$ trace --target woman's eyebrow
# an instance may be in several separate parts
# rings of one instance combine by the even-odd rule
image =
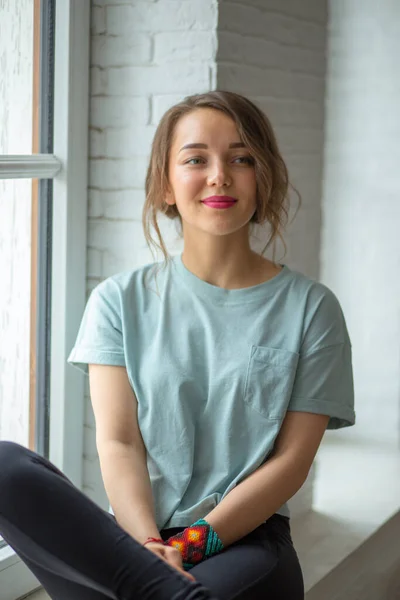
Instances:
[[[191,149],[195,148],[199,149],[207,149],[208,145],[201,143],[190,143],[185,145],[178,151],[180,152],[186,149]],[[229,148],[245,148],[245,144],[241,142],[234,142],[229,145]]]

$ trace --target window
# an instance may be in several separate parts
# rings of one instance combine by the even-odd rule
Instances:
[[[50,283],[52,180],[23,178],[30,173],[25,173],[21,155],[51,154],[53,150],[54,48],[54,2],[46,2],[46,13],[40,13],[40,3],[28,0],[18,3],[8,1],[2,7],[0,46],[3,83],[0,98],[0,117],[3,127],[0,143],[0,154],[8,158],[6,164],[11,174],[18,168],[17,179],[1,179],[0,184],[0,267],[3,283],[0,299],[0,334],[2,341],[0,348],[0,439],[10,439],[48,456],[48,366],[49,349],[46,337],[46,325],[49,321],[50,296],[47,292]],[[58,161],[53,161],[54,174],[60,169]]]
[[[0,0],[0,120],[2,127],[0,134],[0,271],[2,275],[0,294],[0,439],[15,441],[48,458],[70,478],[77,487],[81,488],[83,411],[83,378],[67,365],[66,359],[85,304],[86,252],[87,158],[90,11],[90,3],[72,0]],[[41,584],[0,536],[0,585],[2,600],[15,600]]]

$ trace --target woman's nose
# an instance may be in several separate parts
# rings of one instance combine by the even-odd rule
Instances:
[[[219,164],[212,167],[209,174],[208,179],[208,184],[211,185],[221,186],[230,184],[231,179],[228,171],[228,167],[222,164]]]

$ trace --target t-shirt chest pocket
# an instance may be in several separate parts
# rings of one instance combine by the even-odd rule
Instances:
[[[244,401],[266,418],[273,420],[279,420],[283,418],[288,406],[294,383],[299,354],[285,350],[253,345],[249,357],[244,389]]]

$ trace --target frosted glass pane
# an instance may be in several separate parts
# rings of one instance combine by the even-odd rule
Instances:
[[[26,446],[29,444],[29,384],[30,356],[31,264],[31,204],[32,180],[18,179],[16,180],[0,180],[0,352],[0,438],[14,441]]]
[[[33,95],[33,22],[34,0],[0,0],[0,125],[0,154],[32,154],[32,117]]]

